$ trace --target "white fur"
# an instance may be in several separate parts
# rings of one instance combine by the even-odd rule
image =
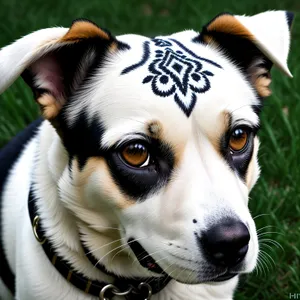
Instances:
[[[290,32],[287,24],[286,11],[267,11],[269,12],[261,13],[251,17],[247,16],[235,16],[253,35],[255,38],[255,42],[260,50],[281,70],[290,77],[293,77],[287,65],[287,58],[289,50],[290,44]]]
[[[195,230],[204,230],[224,217],[236,216],[249,227],[251,238],[244,268],[241,273],[251,272],[255,267],[258,254],[258,242],[254,222],[248,209],[248,195],[259,175],[257,159],[258,141],[256,140],[252,169],[253,175],[248,187],[228,166],[214,147],[212,140],[217,140],[227,121],[226,114],[232,114],[232,124],[259,125],[259,119],[250,107],[259,103],[255,92],[238,69],[221,53],[212,47],[189,42],[197,33],[191,30],[171,35],[194,52],[221,65],[222,69],[202,64],[213,72],[210,91],[199,96],[192,114],[188,119],[170,97],[163,98],[153,95],[149,86],[140,82],[148,73],[147,64],[128,74],[120,76],[123,69],[137,62],[142,54],[142,44],[147,38],[135,35],[117,37],[132,46],[130,51],[120,51],[115,55],[111,54],[86,89],[75,95],[81,100],[72,102],[68,109],[68,124],[73,124],[82,110],[87,111],[90,121],[95,115],[101,119],[106,130],[101,145],[107,148],[124,139],[128,139],[127,134],[146,133],[146,123],[156,119],[162,124],[164,137],[176,150],[180,158],[168,185],[147,198],[144,202],[122,208],[117,204],[124,197],[118,188],[111,190],[111,177],[101,159],[84,180],[74,161],[71,176],[68,161],[68,155],[58,135],[48,121],[43,122],[38,135],[27,146],[12,171],[4,195],[4,244],[10,267],[16,275],[17,300],[48,299],[98,299],[80,291],[65,281],[51,264],[33,236],[27,208],[28,193],[31,182],[35,181],[35,192],[39,197],[37,201],[38,210],[49,239],[58,253],[76,269],[90,278],[111,282],[111,278],[94,267],[86,258],[80,244],[79,233],[85,233],[84,241],[106,267],[117,274],[125,276],[159,276],[141,267],[126,242],[130,235],[134,237],[176,281],[172,280],[164,290],[153,296],[153,300],[216,299],[231,300],[238,281],[237,277],[222,283],[199,284],[198,270],[205,267],[210,268],[199,250],[193,234]],[[50,51],[61,46],[57,41],[68,31],[64,27],[35,32],[0,50],[0,92],[4,91],[21,73],[31,63]],[[255,17],[237,17],[257,38],[258,43],[273,62],[288,74],[286,64],[288,41],[281,50],[281,44],[266,36],[271,29],[257,33],[256,24],[261,18],[274,21],[273,14],[269,12]],[[283,32],[283,41],[288,39],[284,22],[280,21]],[[86,69],[82,61],[78,71],[83,74]],[[275,16],[281,20],[286,17],[281,13]],[[75,80],[75,85],[81,82],[80,74]],[[191,222],[195,217],[198,221],[197,226]],[[38,77],[42,86],[46,81]],[[86,56],[92,58],[93,52]]]

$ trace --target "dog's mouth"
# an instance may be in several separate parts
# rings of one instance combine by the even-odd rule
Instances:
[[[161,267],[159,265],[140,244],[132,238],[128,239],[128,244],[132,250],[135,255],[141,266],[147,269],[152,272],[167,276],[169,277],[169,275],[165,273]],[[209,280],[206,281],[209,282],[220,282],[228,280],[238,275],[238,273],[236,273],[226,272],[226,273]]]
[[[128,245],[129,245],[131,249],[134,253],[141,266],[142,266],[152,272],[158,273],[163,275],[163,274],[167,275],[163,270],[149,254],[139,243],[132,238],[131,237],[128,241]]]
[[[238,273],[234,273],[226,272],[226,273],[219,276],[209,281],[214,282],[220,282],[228,280],[238,275]]]

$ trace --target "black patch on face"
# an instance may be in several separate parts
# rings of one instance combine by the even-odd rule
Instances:
[[[67,126],[67,121],[61,122],[62,141],[71,158],[76,157],[78,160],[80,170],[82,170],[87,162],[88,158],[92,157],[96,157],[103,156],[104,152],[100,145],[104,130],[104,126],[102,124],[100,120],[95,117],[90,121],[88,121],[86,112],[82,111],[76,119],[75,123],[71,126]],[[67,109],[65,106],[60,113],[60,118],[65,118],[67,115]]]
[[[121,148],[115,148],[108,152],[106,159],[112,176],[122,191],[126,194],[140,201],[144,200],[149,194],[153,193],[163,186],[169,181],[174,165],[174,155],[170,146],[154,138],[150,138],[147,145],[151,158],[149,165],[144,167],[133,167],[127,164],[121,156],[120,152]]]
[[[68,70],[69,74],[70,81],[65,83],[65,86],[70,88],[67,91],[68,98],[67,103],[61,110],[55,121],[58,127],[58,130],[62,138],[63,143],[71,158],[76,157],[78,160],[80,170],[83,169],[89,157],[93,156],[98,157],[103,155],[103,151],[100,148],[101,139],[104,131],[104,127],[101,121],[98,117],[94,116],[92,120],[88,120],[87,113],[84,108],[76,118],[74,123],[71,127],[67,125],[68,113],[74,106],[80,106],[82,99],[79,97],[74,97],[75,94],[85,89],[85,87],[92,80],[96,70],[100,69],[104,62],[107,50],[110,44],[109,41],[105,46],[102,41],[98,46],[90,41],[89,40],[90,45],[82,45],[83,50],[95,51],[95,55],[94,59],[90,64],[84,77],[82,80],[81,84],[76,91],[71,90],[71,83],[77,70],[77,66],[72,72],[72,68]],[[69,61],[74,61],[74,58]],[[77,61],[80,61],[79,57]]]

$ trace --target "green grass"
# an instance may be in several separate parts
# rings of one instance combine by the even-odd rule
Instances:
[[[273,74],[273,95],[266,101],[262,119],[262,128],[260,135],[262,144],[259,156],[262,169],[261,177],[251,196],[250,206],[253,216],[260,216],[255,219],[258,228],[262,228],[260,238],[264,252],[259,270],[241,280],[236,299],[289,299],[289,293],[300,293],[300,87],[300,15],[294,24],[291,52],[288,64],[295,78],[289,79],[274,69]],[[2,0],[0,14],[0,47],[31,31],[50,26],[69,26],[73,19],[83,17],[88,18],[116,34],[133,32],[147,35],[164,34],[190,28],[201,30],[202,26],[217,14],[224,11],[240,14],[252,14],[271,9],[287,9],[296,12],[300,10],[300,0],[246,0],[234,0],[230,1],[218,0],[211,1],[181,0],[159,0],[153,1],[131,0],[98,0],[80,1],[54,0],[50,1],[32,0]],[[32,98],[30,91],[20,79],[10,89],[0,96],[0,147],[38,115],[38,109]]]

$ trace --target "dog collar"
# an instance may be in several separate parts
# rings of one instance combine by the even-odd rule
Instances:
[[[41,224],[41,220],[38,214],[35,195],[31,187],[28,200],[28,208],[34,235],[36,239],[42,246],[45,253],[50,261],[64,278],[73,285],[86,293],[97,297],[101,300],[108,300],[115,296],[122,296],[129,300],[144,300],[151,299],[152,294],[160,292],[169,282],[171,278],[165,273],[163,277],[141,278],[127,279],[129,278],[119,277],[112,273],[106,270],[104,266],[97,264],[97,267],[102,271],[116,279],[113,284],[96,280],[91,280],[84,275],[77,271],[63,258],[56,253],[51,243],[45,236]],[[87,255],[89,250],[82,245],[85,253],[90,261],[95,265],[97,261],[91,255]],[[157,270],[154,264],[150,262],[147,266],[151,271],[151,267]]]

